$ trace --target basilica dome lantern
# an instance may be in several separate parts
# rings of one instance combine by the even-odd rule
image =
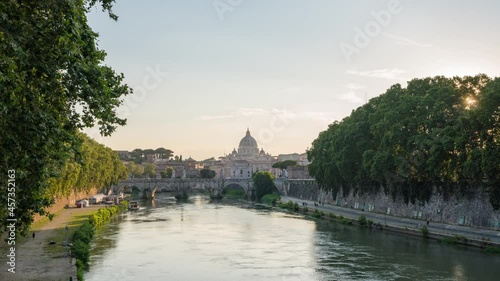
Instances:
[[[256,141],[251,135],[249,129],[247,129],[246,135],[241,140],[239,144],[238,153],[240,155],[245,156],[258,155],[259,151],[258,146]]]

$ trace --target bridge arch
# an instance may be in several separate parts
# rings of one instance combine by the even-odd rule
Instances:
[[[223,189],[223,190],[230,189],[237,189],[241,190],[246,191],[246,188],[242,185],[239,183],[227,183],[229,184],[224,184]]]
[[[130,185],[132,186],[127,186],[128,190],[129,189],[131,193],[140,193],[142,190],[139,186],[135,185]]]
[[[172,179],[168,178],[160,179],[130,178],[119,183],[111,187],[116,195],[122,191],[125,192],[130,192],[135,191],[139,193],[143,193],[147,191],[149,196],[154,196],[156,191],[183,192],[193,190],[206,190],[212,195],[216,196],[224,191],[227,187],[231,187],[234,189],[243,189],[249,198],[252,198],[254,191],[253,182],[251,178],[247,179],[225,179],[221,178],[213,179]],[[311,179],[299,179],[295,180],[285,179],[276,179],[274,180],[277,191],[282,195],[287,195],[290,191],[292,185],[294,186],[302,184],[311,185],[316,185],[315,181]]]
[[[247,189],[242,185],[238,183],[230,183],[228,184],[224,184],[223,188],[222,189],[222,195],[227,196],[225,195],[230,195],[230,197],[246,198],[248,194],[247,193]]]

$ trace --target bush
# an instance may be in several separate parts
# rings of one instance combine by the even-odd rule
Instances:
[[[500,247],[492,246],[488,246],[486,249],[487,252],[489,253],[500,254]]]
[[[371,229],[373,225],[373,221],[368,219],[367,221],[369,229],[370,227]]]
[[[128,207],[128,203],[127,201],[123,201],[120,205],[114,205],[110,207],[106,208],[102,208],[98,210],[98,212],[91,216],[90,216],[89,220],[91,224],[95,227],[99,226],[104,222],[110,219],[111,216],[117,213],[122,210],[126,209]]]
[[[84,281],[84,267],[82,261],[77,259],[76,261],[77,273],[77,280],[80,281]]]
[[[300,210],[300,208],[298,204],[291,201],[290,201],[286,203],[278,202],[278,207],[292,211],[294,211],[296,212]]]
[[[73,245],[71,248],[71,255],[76,258],[77,278],[79,281],[83,281],[83,272],[88,269],[89,264],[88,264],[90,256],[90,242],[93,237],[95,228],[100,226],[103,222],[109,220],[111,216],[128,207],[128,201],[124,201],[119,205],[117,205],[106,208],[101,208],[94,214],[90,216],[88,221],[84,223],[74,232],[72,242],[73,240]]]
[[[315,209],[311,215],[312,217],[317,218],[321,218],[322,216],[322,212],[319,212],[319,211]]]
[[[363,215],[361,215],[358,219],[358,224],[361,226],[367,226],[368,223],[366,217]]]
[[[342,216],[339,216],[337,220],[338,220],[339,223],[347,225],[351,225],[353,224],[352,220],[346,218]]]
[[[420,230],[424,238],[427,238],[429,233],[429,231],[426,225],[425,225],[421,227]]]
[[[90,243],[91,240],[94,232],[93,227],[89,221],[88,221],[81,225],[80,227],[73,235],[73,241],[81,241],[87,244]]]
[[[75,240],[71,249],[72,256],[82,263],[83,268],[87,269],[88,267],[89,255],[90,248],[89,244],[87,244],[80,240]]]
[[[263,196],[260,201],[265,204],[275,206],[278,201],[280,200],[280,196],[276,194],[267,194]]]
[[[450,245],[455,245],[460,243],[460,241],[463,241],[465,244],[468,240],[465,236],[461,236],[455,235],[452,237],[447,237],[443,239],[442,238],[442,243],[443,242]]]

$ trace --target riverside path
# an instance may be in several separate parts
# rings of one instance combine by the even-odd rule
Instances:
[[[327,204],[314,206],[314,201],[282,196],[281,201],[286,203],[287,201],[297,202],[300,206],[302,202],[306,202],[309,209],[316,209],[320,211],[332,213],[336,215],[341,215],[347,218],[353,219],[357,219],[362,215],[376,223],[401,228],[417,230],[426,225],[426,221],[409,218],[397,217],[383,214],[336,206]],[[483,229],[458,225],[446,224],[434,222],[430,222],[428,226],[429,233],[441,235],[452,236],[456,235],[465,237],[477,241],[486,241],[499,246],[500,244],[500,231],[489,229]]]

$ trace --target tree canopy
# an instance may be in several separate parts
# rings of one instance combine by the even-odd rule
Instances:
[[[434,78],[414,79],[404,88],[397,84],[388,89],[386,93],[372,99],[366,104],[353,111],[351,115],[338,122],[331,124],[326,131],[321,132],[307,153],[310,161],[309,170],[323,189],[331,190],[336,194],[340,189],[346,194],[351,191],[363,193],[376,191],[381,187],[394,196],[403,196],[407,202],[417,199],[428,200],[434,188],[446,195],[455,192],[466,194],[482,189],[490,194],[491,202],[495,208],[500,208],[500,133],[500,78],[491,79],[485,75],[448,78],[439,76]]]
[[[278,168],[282,170],[284,170],[291,166],[293,166],[297,165],[297,161],[291,160],[284,160],[286,161],[278,162],[275,163],[271,166],[274,168]]]
[[[160,155],[158,156],[162,159],[168,159],[173,155],[173,151],[172,150],[161,147],[155,150],[155,154]]]
[[[141,177],[144,173],[144,168],[140,165],[133,162],[128,162],[127,165],[126,164],[128,174],[133,176],[134,177]]]
[[[210,169],[206,168],[200,170],[200,174],[201,178],[206,178],[210,179],[215,177],[216,176],[216,172]]]
[[[156,166],[156,165],[152,163],[147,163],[144,167],[144,174],[149,177],[152,178],[156,176],[156,170],[155,172]]]
[[[0,179],[2,187],[7,184],[7,170],[15,170],[16,202],[15,211],[7,213],[3,207],[0,212],[0,220],[7,226],[7,217],[16,217],[16,230],[25,235],[35,213],[44,214],[46,209],[53,201],[53,197],[46,196],[50,189],[50,179],[63,174],[65,169],[75,169],[76,163],[85,165],[85,140],[79,136],[78,131],[83,128],[97,126],[102,135],[108,136],[119,126],[125,124],[126,120],[119,118],[116,112],[117,107],[122,104],[122,97],[133,91],[123,82],[124,76],[117,73],[104,63],[106,53],[98,48],[96,42],[98,35],[88,26],[86,12],[99,2],[112,19],[118,18],[111,11],[113,0],[46,1],[26,0],[28,1],[8,0],[0,2],[0,128],[2,134],[0,141]],[[7,192],[0,192],[0,204],[7,206]],[[68,164],[69,156],[75,160],[74,164]],[[106,175],[102,175],[101,179],[109,179]]]
[[[78,137],[82,139],[82,145],[80,150],[82,163],[77,163],[73,157],[68,158],[65,164],[59,173],[50,178],[48,182],[48,188],[45,195],[48,199],[59,197],[67,196],[74,192],[87,192],[94,188],[101,189],[118,183],[118,181],[127,178],[127,167],[121,161],[116,153],[110,148],[98,143],[84,134],[79,133]]]
[[[163,171],[160,173],[162,178],[171,178],[173,173],[173,167],[170,167],[170,166],[166,168],[165,171]]]
[[[169,159],[173,156],[173,152],[172,150],[161,147],[160,148],[154,149],[143,149],[137,148],[133,150],[130,154],[130,157],[133,162],[137,164],[140,164],[146,161],[146,156],[149,155],[154,155],[162,159]]]
[[[272,194],[276,189],[274,182],[274,175],[269,172],[255,172],[252,178],[254,185],[255,192],[255,196],[257,200],[260,200],[264,195],[268,194]]]

